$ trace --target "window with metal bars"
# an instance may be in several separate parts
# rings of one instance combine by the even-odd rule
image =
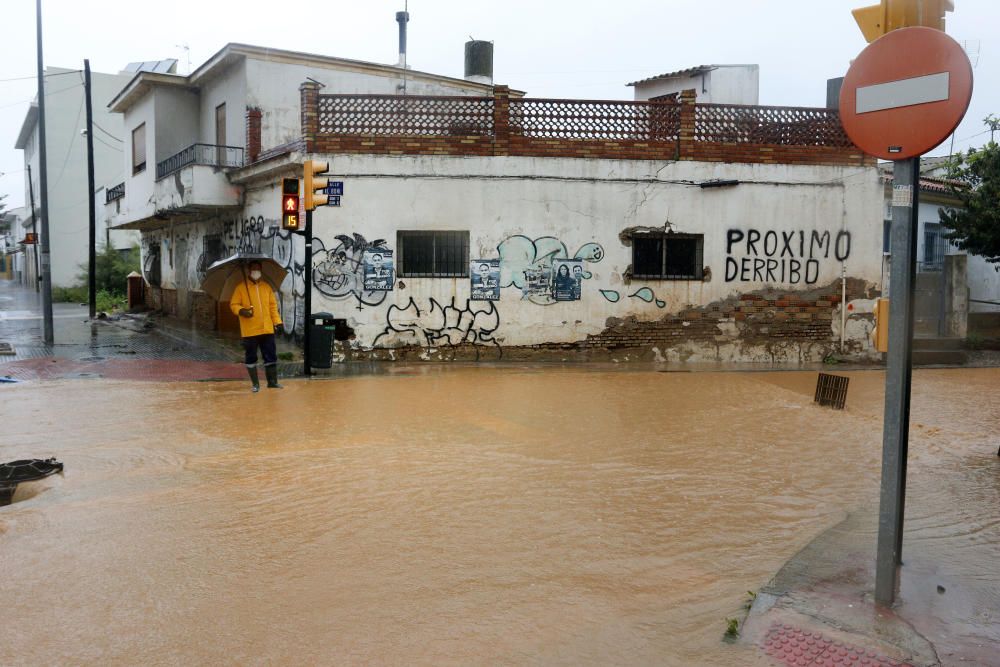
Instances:
[[[469,231],[405,231],[399,230],[397,234],[398,266],[398,277],[469,277]]]
[[[687,234],[636,235],[632,240],[633,256],[632,269],[633,277],[642,279],[663,280],[703,280],[703,235]]]

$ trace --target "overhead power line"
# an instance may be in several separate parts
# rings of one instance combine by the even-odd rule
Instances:
[[[0,82],[8,82],[26,80],[32,80],[37,79],[37,76],[31,75],[32,76],[16,77],[4,79],[0,79]],[[70,70],[70,71],[48,74],[42,75],[45,77],[53,77],[77,73],[78,73],[82,70]]]

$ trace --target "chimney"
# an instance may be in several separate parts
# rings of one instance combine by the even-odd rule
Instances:
[[[396,20],[399,25],[399,57],[398,66],[402,68],[406,68],[406,47],[407,29],[406,25],[409,20],[409,13],[406,11],[396,12]]]
[[[464,78],[469,81],[489,85],[493,85],[493,52],[494,46],[492,42],[480,40],[472,40],[465,43],[465,71]]]

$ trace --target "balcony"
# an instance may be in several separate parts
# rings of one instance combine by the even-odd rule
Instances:
[[[157,163],[156,172],[156,179],[160,180],[190,165],[200,165],[221,168],[234,168],[243,166],[243,157],[244,149],[240,147],[222,146],[197,143],[188,147],[163,161]]]
[[[112,187],[106,189],[106,204],[110,204],[115,201],[122,199],[125,195],[125,184],[124,182]]]
[[[229,182],[226,171],[243,166],[243,148],[196,143],[156,164],[155,177],[151,170],[142,170],[128,178],[125,183],[109,190],[106,196],[113,227],[117,229],[144,229],[160,227],[174,220],[194,221],[226,214],[226,210],[237,210],[241,204],[241,188]],[[127,188],[127,196],[121,196]]]

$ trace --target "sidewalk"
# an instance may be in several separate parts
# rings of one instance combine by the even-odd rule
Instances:
[[[0,376],[21,380],[73,378],[104,378],[146,380],[245,380],[246,374],[238,341],[183,328],[162,318],[148,315],[123,315],[90,321],[86,305],[59,303],[53,304],[53,344],[45,344],[41,294],[11,281],[0,280]],[[296,374],[296,365],[290,363],[279,366],[283,376]]]

